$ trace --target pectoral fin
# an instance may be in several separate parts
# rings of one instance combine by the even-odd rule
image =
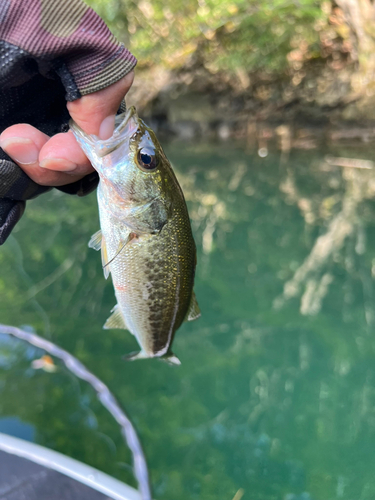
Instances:
[[[88,244],[89,248],[92,248],[98,251],[99,250],[101,249],[102,239],[102,232],[103,231],[99,230],[97,232],[92,235],[90,240]]]
[[[88,246],[98,251],[99,250],[101,249],[102,265],[105,279],[107,279],[109,275],[110,271],[109,267],[107,267],[108,262],[108,258],[106,245],[104,237],[101,230],[98,230],[97,232],[93,234],[89,242]]]
[[[105,279],[107,279],[110,273],[110,269],[108,265],[108,257],[106,243],[104,237],[102,237],[101,244],[101,252],[102,266]]]
[[[193,291],[187,314],[186,315],[184,321],[192,321],[198,319],[201,315],[201,313],[194,291]]]
[[[107,254],[106,256],[106,261],[105,266],[103,263],[103,269],[104,269],[115,260],[115,259],[123,249],[129,241],[135,237],[134,233],[129,233],[127,237],[124,239],[120,240],[115,254],[109,261],[108,258]]]
[[[88,246],[93,249],[97,250],[101,249],[102,265],[105,278],[106,279],[108,278],[110,271],[109,265],[118,255],[130,240],[137,236],[133,233],[129,233],[125,239],[120,240],[117,250],[114,256],[109,259],[105,240],[101,230],[99,230],[93,234],[89,242]]]
[[[129,330],[126,324],[122,314],[118,305],[117,303],[111,311],[112,313],[110,317],[108,318],[103,327],[105,329],[124,329]]]

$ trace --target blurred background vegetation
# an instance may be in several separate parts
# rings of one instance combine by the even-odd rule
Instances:
[[[345,121],[371,121],[375,119],[374,106],[375,34],[374,30],[375,8],[370,0],[184,0],[143,0],[139,2],[128,0],[88,0],[89,4],[101,15],[118,38],[126,44],[139,60],[138,67],[139,87],[133,98],[152,117],[163,115],[168,121],[170,113],[168,101],[186,93],[196,92],[211,95],[211,114],[216,119],[225,112],[235,122],[239,107],[259,115],[261,119],[276,121],[310,120],[314,123]],[[227,100],[229,105],[220,107],[218,103]],[[240,106],[232,103],[240,98]],[[181,101],[178,107],[185,107]]]
[[[102,16],[119,38],[126,42],[139,59],[140,67],[147,67],[160,64],[170,68],[178,68],[197,60],[211,71],[225,70],[235,74],[238,70],[252,72],[260,69],[279,72],[286,69],[288,53],[302,42],[307,45],[311,56],[319,56],[319,34],[328,24],[328,11],[326,3],[323,10],[319,1],[307,0],[300,2],[278,0],[272,1],[214,0],[166,1],[148,1],[134,2],[126,0],[114,1],[92,0],[91,4]]]

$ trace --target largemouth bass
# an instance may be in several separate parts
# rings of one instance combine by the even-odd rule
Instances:
[[[200,313],[193,289],[196,260],[196,250],[184,196],[170,164],[163,151],[153,131],[138,117],[135,108],[131,107],[127,112],[117,116],[114,135],[106,141],[86,134],[72,121],[71,128],[77,140],[99,175],[100,180],[97,192],[101,230],[92,236],[88,246],[101,251],[104,274],[106,279],[111,272],[117,302],[104,326],[105,329],[116,328],[126,329],[135,336],[141,348],[141,352],[131,355],[128,359],[160,357],[173,364],[181,364],[171,350],[174,334],[184,320],[193,320],[199,317]]]

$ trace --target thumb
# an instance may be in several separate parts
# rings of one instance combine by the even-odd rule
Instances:
[[[114,128],[114,118],[124,97],[129,90],[133,82],[134,76],[134,70],[120,80],[105,88],[96,92],[86,95],[74,101],[66,103],[70,115],[77,124],[88,134],[93,134],[97,135],[102,139],[107,139],[112,135]]]

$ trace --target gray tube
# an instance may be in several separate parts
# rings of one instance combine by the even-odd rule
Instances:
[[[49,341],[33,333],[12,326],[0,324],[0,333],[10,335],[27,342],[46,351],[50,354],[60,359],[70,371],[79,378],[89,383],[96,392],[99,399],[121,427],[121,431],[125,441],[132,452],[134,465],[134,474],[138,482],[142,500],[151,500],[152,497],[149,482],[149,477],[147,465],[140,441],[134,427],[114,396],[107,386],[91,372],[78,360],[72,355],[63,349]]]
[[[52,450],[43,447],[39,445],[4,434],[0,432],[0,450],[29,460],[50,469],[52,469],[65,475],[102,493],[115,500],[141,500],[141,496],[137,490],[100,471],[69,457]]]

